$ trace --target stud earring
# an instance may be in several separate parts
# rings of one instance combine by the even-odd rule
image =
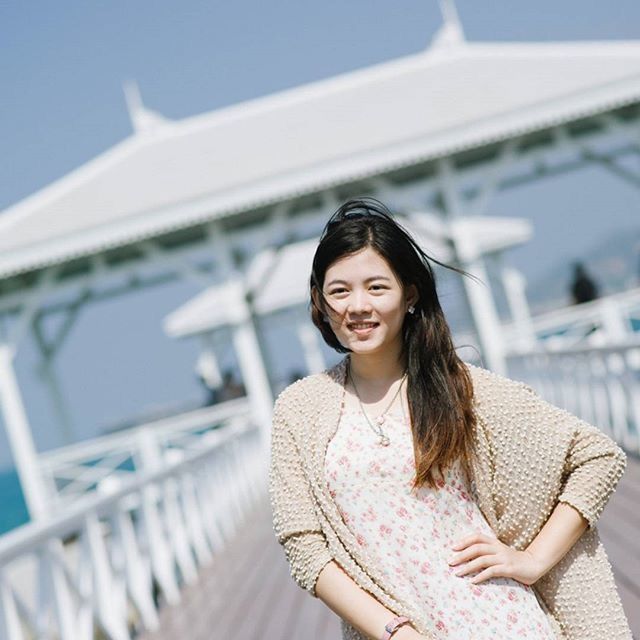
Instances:
[[[323,315],[323,316],[322,320],[327,323],[329,322],[328,316],[327,315]]]
[[[413,314],[415,310],[415,307],[412,305],[411,304],[408,308],[408,312],[411,314]]]

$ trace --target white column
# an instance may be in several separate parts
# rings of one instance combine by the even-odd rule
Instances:
[[[618,301],[614,298],[603,298],[598,302],[599,310],[606,339],[608,344],[615,344],[629,338],[632,332],[626,323],[622,315]]]
[[[30,516],[34,520],[42,518],[48,514],[50,501],[47,497],[46,487],[41,472],[26,412],[13,366],[14,350],[5,343],[0,345],[0,399],[7,435],[12,452],[14,461]]]
[[[455,219],[450,222],[450,231],[453,247],[461,267],[466,271],[480,280],[481,284],[465,276],[462,277],[463,283],[487,367],[498,373],[505,375],[507,371],[504,344],[501,333],[502,329],[495,305],[487,272],[484,263],[476,245],[475,240],[466,229],[463,220]]]
[[[296,331],[303,348],[304,356],[307,369],[310,374],[321,372],[326,368],[326,362],[319,342],[320,338],[318,329],[307,321],[300,320],[296,320]]]
[[[274,400],[259,342],[256,334],[252,311],[246,297],[247,287],[244,276],[234,263],[231,250],[231,243],[225,241],[225,234],[215,224],[212,228],[212,242],[216,257],[220,262],[223,273],[234,285],[229,296],[227,313],[232,333],[232,339],[239,363],[243,380],[248,396],[253,416],[260,429],[262,445],[267,461],[270,457],[271,418]]]
[[[260,429],[263,448],[267,454],[270,450],[271,416],[274,400],[255,329],[245,301],[244,318],[235,323],[232,329],[232,337],[243,379],[254,418]]]
[[[535,342],[535,333],[533,327],[528,301],[526,297],[526,279],[520,271],[512,267],[504,266],[501,271],[502,280],[506,296],[510,311],[511,318],[516,328],[517,338],[518,344],[525,348],[533,346]]]
[[[460,265],[463,269],[480,280],[481,284],[465,276],[462,280],[487,367],[499,373],[506,374],[505,350],[501,335],[501,326],[493,298],[489,280],[477,242],[465,226],[462,216],[466,213],[469,207],[458,187],[455,165],[450,157],[444,157],[438,163],[438,179],[444,203],[444,210],[449,222],[449,233],[453,249]],[[497,186],[500,166],[497,171],[492,171],[482,193],[480,203],[475,203],[477,207],[486,208],[491,193]]]

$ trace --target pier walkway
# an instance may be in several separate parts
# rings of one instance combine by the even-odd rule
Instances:
[[[273,535],[268,502],[262,501],[254,511],[242,530],[210,567],[202,572],[199,581],[183,590],[181,604],[163,608],[160,613],[160,631],[141,636],[145,640],[171,640],[182,638],[193,640],[209,640],[214,637],[235,640],[337,640],[340,636],[339,618],[320,601],[313,598],[297,586],[289,576],[286,560]],[[613,567],[620,595],[635,638],[640,638],[640,493],[640,460],[628,455],[628,465],[624,475],[601,517],[598,528]]]

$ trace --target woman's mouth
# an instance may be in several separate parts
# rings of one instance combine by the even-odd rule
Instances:
[[[359,322],[355,323],[350,323],[347,325],[349,329],[357,335],[366,335],[371,332],[372,332],[374,328],[378,326],[379,323],[375,322]]]

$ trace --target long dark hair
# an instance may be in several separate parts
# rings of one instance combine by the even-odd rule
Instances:
[[[473,409],[473,387],[469,371],[456,353],[449,328],[438,298],[432,262],[467,276],[466,272],[428,256],[381,202],[372,198],[361,198],[347,201],[333,214],[325,226],[315,253],[310,281],[310,294],[315,288],[321,303],[317,306],[311,294],[311,317],[326,343],[338,352],[344,353],[352,351],[340,343],[328,322],[323,321],[323,316],[333,312],[322,292],[327,269],[338,259],[370,247],[384,258],[405,288],[414,284],[419,294],[414,313],[406,315],[403,325],[402,357],[407,366],[407,394],[413,435],[416,472],[414,488],[427,484],[431,489],[439,486],[434,473],[437,468],[444,481],[443,472],[455,461],[460,458],[464,470],[470,478],[470,461],[473,454],[473,431],[475,427],[475,415]]]

